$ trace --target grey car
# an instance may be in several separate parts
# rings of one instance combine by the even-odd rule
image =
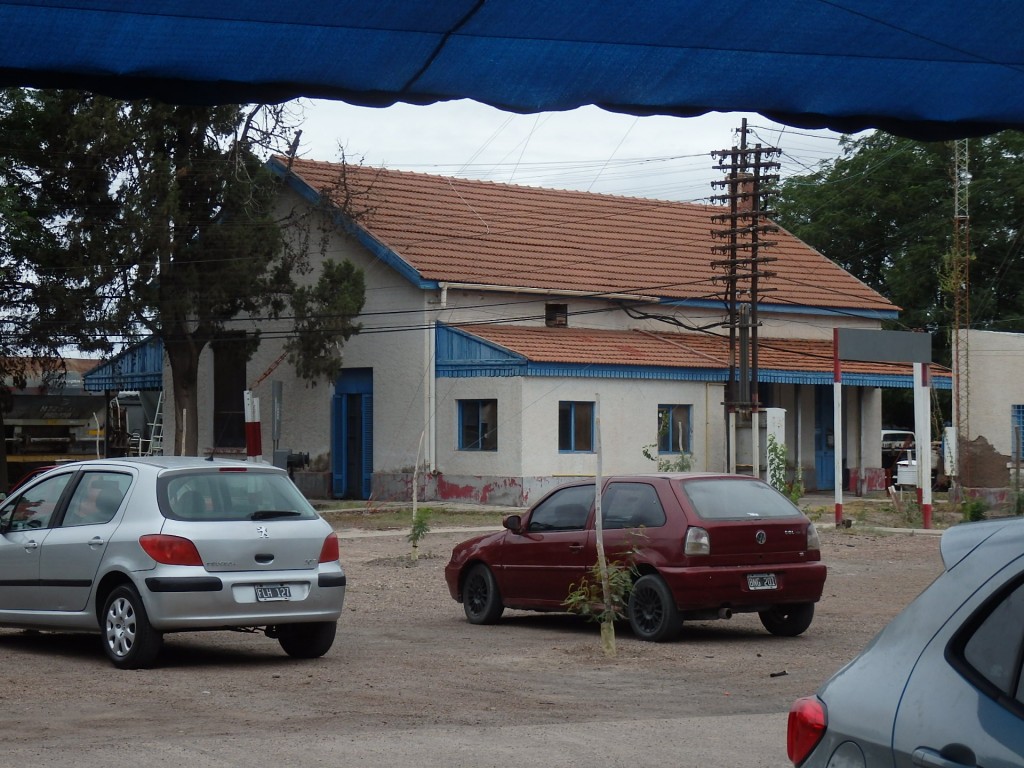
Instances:
[[[874,638],[865,650],[823,685],[815,696],[799,699],[790,710],[787,744],[791,762],[809,768],[908,768],[913,765],[934,768],[1021,768],[1024,760],[1024,519],[1014,518],[963,524],[943,533],[941,548],[944,571],[927,589]]]
[[[261,464],[181,457],[92,460],[57,467],[32,480],[0,505],[0,626],[37,630],[61,630],[101,633],[103,650],[117,668],[140,668],[154,663],[166,632],[224,629],[261,630],[278,641],[287,655],[311,659],[325,654],[333,643],[345,596],[346,577],[340,563],[337,536],[293,484],[284,470]]]

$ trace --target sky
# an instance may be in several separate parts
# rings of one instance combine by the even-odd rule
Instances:
[[[340,102],[303,100],[293,104],[303,120],[298,156],[311,160],[339,161],[342,147],[346,158],[369,166],[564,189],[682,201],[702,201],[722,191],[711,189],[711,181],[723,178],[724,172],[715,170],[711,151],[728,149],[738,144],[738,131],[744,116],[753,131],[747,143],[781,148],[782,176],[806,172],[840,152],[839,133],[790,128],[754,114],[713,113],[693,118],[659,116],[637,117],[604,111],[596,107],[531,115],[513,114],[464,99],[425,106],[399,104],[386,108],[357,107]]]

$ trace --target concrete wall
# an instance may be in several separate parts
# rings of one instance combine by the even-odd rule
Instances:
[[[1024,405],[1024,334],[984,331],[966,331],[967,360],[969,375],[962,378],[962,386],[966,389],[967,403],[966,423],[969,443],[960,447],[966,453],[961,462],[964,473],[963,484],[975,488],[1001,488],[1011,484],[1011,469],[1014,463],[1012,405]]]

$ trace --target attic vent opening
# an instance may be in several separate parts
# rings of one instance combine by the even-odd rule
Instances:
[[[547,327],[568,327],[568,304],[546,304],[545,311],[545,323]]]

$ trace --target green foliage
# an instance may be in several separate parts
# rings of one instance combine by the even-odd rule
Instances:
[[[795,479],[791,482],[787,479],[788,469],[788,451],[786,445],[778,441],[774,435],[768,435],[767,451],[769,462],[769,483],[795,503],[804,495],[804,488],[799,471],[795,472]]]
[[[599,564],[595,563],[580,581],[571,585],[569,594],[563,603],[568,611],[602,623],[614,621],[625,617],[629,594],[634,581],[637,576],[632,551],[622,558],[607,561],[610,603],[605,602]]]
[[[690,454],[683,453],[679,454],[660,455],[656,454],[657,444],[650,444],[652,445],[643,446],[641,450],[643,456],[648,459],[656,462],[658,472],[670,473],[673,472],[688,472],[692,467],[692,458]]]
[[[80,336],[98,346],[112,339],[129,343],[151,334],[163,340],[171,371],[178,428],[184,426],[189,445],[175,447],[193,455],[197,450],[198,360],[205,346],[218,339],[230,339],[242,363],[258,345],[260,322],[240,323],[242,317],[287,321],[286,309],[293,305],[296,318],[288,349],[301,375],[312,380],[335,373],[340,363],[340,344],[359,329],[351,320],[362,309],[362,274],[349,264],[331,264],[313,286],[297,281],[312,270],[304,236],[284,236],[309,226],[309,217],[278,216],[279,179],[267,169],[263,156],[288,147],[293,129],[283,105],[172,105],[150,100],[125,101],[78,91],[8,89],[0,93],[0,129],[5,137],[5,159],[0,169],[7,196],[18,210],[6,219],[18,224],[19,259],[28,259],[29,272],[60,288],[38,303],[55,340]]]
[[[431,508],[418,508],[413,518],[412,525],[409,533],[406,538],[411,543],[414,548],[418,547],[419,543],[426,535],[430,530],[430,526]]]
[[[606,566],[609,588],[609,601],[605,601],[600,562],[594,564],[580,581],[571,585],[569,593],[563,604],[571,612],[576,613],[607,625],[625,616],[629,596],[633,583],[639,576],[636,566],[636,558],[645,535],[642,528],[631,535],[631,540],[625,548],[606,560]]]
[[[364,301],[364,280],[362,272],[347,261],[340,263],[325,258],[320,278],[315,285],[296,288],[292,296],[296,333],[285,345],[290,360],[299,376],[314,384],[321,377],[333,382],[342,368],[341,342],[347,340],[361,328],[352,320],[361,311]]]
[[[1024,494],[1019,493],[1015,495],[1013,502],[1013,513],[1018,516],[1024,515]]]
[[[964,500],[961,504],[961,511],[964,521],[968,522],[979,521],[986,519],[989,507],[987,503],[984,499],[975,497]]]
[[[692,457],[689,453],[669,454],[662,455],[658,453],[658,440],[657,442],[648,445],[642,446],[641,451],[642,455],[649,460],[656,462],[657,471],[662,473],[687,472],[692,469]],[[668,433],[669,426],[667,420],[667,413],[662,418],[659,426],[658,435],[659,439]]]
[[[925,143],[875,132],[856,139],[844,138],[842,157],[821,163],[812,173],[790,177],[781,184],[775,205],[777,222],[901,307],[901,327],[941,331],[951,327],[953,305],[950,293],[955,281],[948,268],[936,269],[937,260],[951,251],[953,196],[951,146],[945,142]],[[969,141],[971,252],[969,289],[972,327],[1024,332],[1024,271],[1013,268],[1019,247],[1018,222],[1024,221],[1024,133],[1006,131]],[[936,334],[936,360],[949,364],[948,340],[942,332]]]

